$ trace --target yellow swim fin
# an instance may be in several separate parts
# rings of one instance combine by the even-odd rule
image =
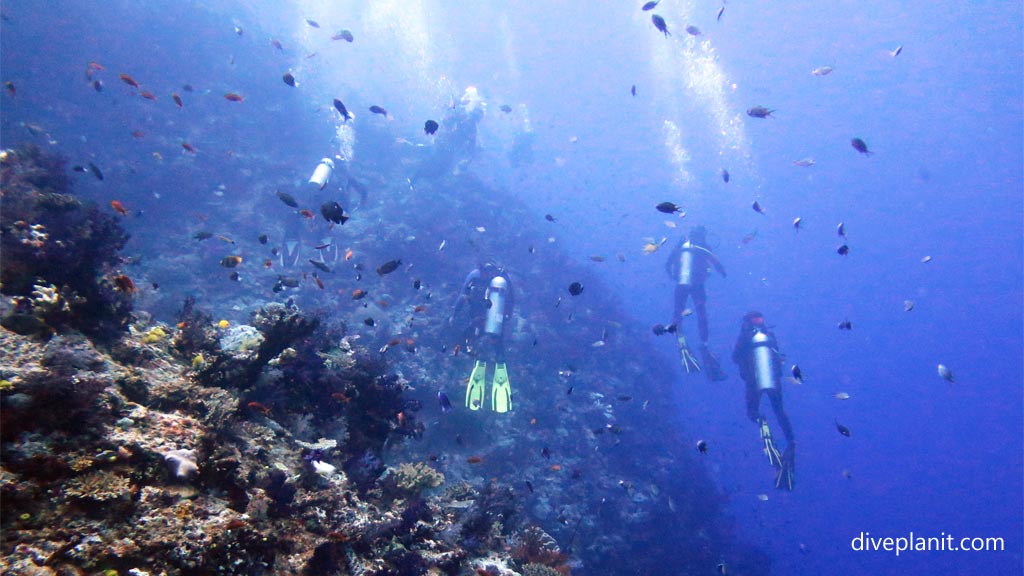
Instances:
[[[512,397],[510,384],[505,363],[496,363],[491,393],[492,395],[492,411],[500,413],[506,413],[512,409]]]
[[[482,408],[486,389],[486,362],[477,360],[468,382],[466,393],[466,407],[474,411]]]

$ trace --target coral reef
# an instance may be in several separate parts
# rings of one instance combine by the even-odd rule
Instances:
[[[425,489],[436,488],[442,485],[445,480],[444,475],[424,463],[403,463],[396,469],[392,470],[397,487],[401,490],[413,494],[418,494]]]

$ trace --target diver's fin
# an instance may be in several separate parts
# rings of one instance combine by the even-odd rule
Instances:
[[[709,349],[705,344],[701,349],[702,359],[706,371],[706,375],[709,381],[718,382],[726,380],[727,376],[721,367],[719,360]]]
[[[483,406],[486,387],[486,363],[482,361],[477,360],[468,382],[466,393],[466,407],[473,411],[478,410]]]
[[[512,397],[510,384],[505,363],[496,363],[491,391],[492,401],[492,411],[500,413],[506,413],[512,409]]]
[[[794,487],[795,461],[792,447],[788,447],[780,460],[780,466],[777,471],[775,484],[777,489],[792,491]]]
[[[701,367],[690,350],[684,336],[677,334],[677,340],[681,363],[687,373],[696,372],[701,371]]]
[[[781,456],[773,442],[770,430],[766,419],[762,418],[759,421],[761,437],[764,443],[764,453],[769,459],[771,465],[777,468],[781,468],[782,464],[781,460]]]

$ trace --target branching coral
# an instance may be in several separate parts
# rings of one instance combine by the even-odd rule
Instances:
[[[404,491],[415,494],[420,492],[425,489],[438,487],[444,483],[445,479],[444,475],[424,463],[402,463],[397,470],[393,470],[397,486]]]

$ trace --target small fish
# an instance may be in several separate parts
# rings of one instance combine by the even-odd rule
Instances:
[[[851,431],[845,426],[835,421],[835,424],[838,432],[842,435],[846,437],[851,437]]]
[[[903,304],[904,306],[904,311],[907,312],[913,310],[914,306],[914,302],[910,300],[905,300]]]
[[[527,487],[530,493],[534,493],[534,488],[532,484],[529,480],[526,480],[525,483],[526,487]]]
[[[103,84],[99,79],[92,81],[92,85],[95,91],[100,92],[102,92],[103,88]]]
[[[755,230],[749,233],[748,233],[742,237],[741,242],[744,245],[750,244],[757,236],[758,232],[759,231]]]
[[[692,25],[688,25],[685,29],[686,32],[692,36],[701,36],[701,30],[697,27]]]
[[[616,399],[622,402],[627,402],[632,400],[634,398],[630,395],[618,395]]]
[[[241,27],[236,25],[234,28],[236,35],[241,36],[243,35],[244,31]]]
[[[942,364],[938,364],[937,371],[939,376],[944,380],[952,384],[955,383],[954,377],[952,372],[946,365]]]
[[[133,130],[131,134],[132,137],[138,139],[142,138],[146,135],[143,131],[139,130]]]
[[[817,68],[812,71],[812,75],[820,77],[825,76],[829,74],[833,71],[833,68],[829,66],[823,66]]]
[[[834,398],[838,400],[846,400],[850,398],[849,394],[845,392],[838,392],[834,394]]]
[[[903,49],[903,45],[898,45],[895,49],[889,52],[890,56],[894,58],[901,54],[901,53]]]
[[[366,326],[373,327],[377,325],[375,321],[372,317],[368,317],[363,320],[363,322]]]
[[[669,202],[662,202],[656,206],[656,209],[661,212],[671,214],[683,211],[681,207],[673,203]]]
[[[203,241],[211,238],[214,236],[213,233],[205,231],[200,231],[193,234],[192,238],[198,241]]]
[[[646,2],[642,7],[642,11],[649,11],[653,9],[659,4],[660,0],[653,0]]]
[[[470,464],[478,464],[482,462],[483,462],[483,458],[479,456],[471,456],[467,457],[466,462]]]
[[[794,364],[791,368],[792,377],[794,382],[798,384],[803,384],[803,377],[801,369],[798,365]]]
[[[16,95],[16,88],[12,81],[5,81],[4,86],[12,97]]]
[[[547,220],[549,222],[554,222],[557,220],[556,219],[553,215],[549,214],[545,214],[545,220]]]
[[[755,106],[747,110],[747,113],[750,117],[763,119],[766,118],[773,117],[772,114],[776,110],[771,110],[765,107],[761,106]]]
[[[120,201],[116,200],[112,200],[110,203],[111,208],[121,216],[127,216],[129,212],[126,208]]]
[[[387,110],[377,105],[374,105],[369,108],[369,111],[372,113],[382,115],[386,117],[388,116]]]
[[[931,261],[932,259],[933,258],[929,255],[925,255],[920,261],[922,263],[927,263]]]
[[[365,290],[356,288],[358,289],[353,290],[352,295],[352,300],[359,300],[365,297],[367,294]]]
[[[843,320],[837,325],[838,329],[843,330],[852,330],[852,323],[848,320]]]
[[[182,87],[183,90],[187,92],[192,92],[194,91],[194,87],[190,84],[184,84]]]
[[[837,248],[837,253],[842,256],[846,256],[849,252],[850,248],[847,244],[843,244]]]
[[[377,268],[376,271],[378,275],[383,276],[388,274],[396,270],[401,264],[401,260],[390,260]]]
[[[568,288],[569,293],[573,296],[577,296],[581,294],[584,289],[583,285],[579,282],[572,282]]]
[[[799,160],[792,161],[792,165],[799,167],[810,167],[815,165],[816,161],[811,157],[807,157]]]
[[[314,28],[320,28],[320,27],[319,23],[314,20],[306,18],[305,20],[308,25]]]
[[[181,144],[182,148],[186,150],[188,152],[194,154],[196,153],[196,149],[194,146],[187,142],[182,142]]]
[[[176,93],[172,93],[171,97],[174,102],[179,108],[179,109],[183,108],[183,102],[180,96]]]
[[[509,104],[504,104],[499,107],[499,108],[502,112],[507,114],[512,112],[512,108]]]
[[[271,39],[270,42],[273,47],[280,51],[283,51],[283,46],[281,42],[279,40],[275,39]]]
[[[541,453],[542,457],[546,459],[550,459],[551,455],[550,449],[546,446],[542,448]]]
[[[598,262],[603,262],[607,259],[602,255],[590,255],[589,258],[591,261]]]
[[[671,35],[668,30],[666,22],[662,16],[656,14],[652,14],[652,22],[656,29],[664,34],[665,38]]]
[[[726,168],[722,168],[721,170],[721,174],[722,178],[725,183],[729,183],[730,179],[730,174]]]
[[[258,238],[258,242],[262,245],[266,245],[269,239],[267,234],[261,234]]]
[[[850,142],[852,147],[860,153],[865,155],[869,155],[874,154],[868,148],[868,147],[864,140],[860,138],[853,138]]]
[[[696,442],[696,447],[699,453],[704,454],[708,453],[708,446],[706,440],[701,439]]]
[[[233,92],[231,93],[227,93],[223,96],[226,100],[234,102],[243,102],[244,100],[243,96]]]
[[[802,218],[798,217],[797,217],[793,220],[792,225],[794,229],[799,230],[801,229],[802,222]]]
[[[350,31],[346,29],[342,29],[331,37],[332,40],[344,40],[350,43],[354,42],[354,36]]]
[[[119,77],[123,82],[130,86],[134,88],[138,88],[139,84],[133,77],[127,74],[120,74]]]
[[[143,90],[144,91],[140,91],[139,95],[144,98],[153,101],[154,101],[158,98],[151,92],[147,91]]]
[[[769,498],[767,494],[757,494],[757,499],[761,501],[768,501]],[[724,570],[725,569],[724,564],[722,564],[718,565],[721,566],[720,570]]]
[[[440,244],[437,250],[439,252],[443,251],[446,245],[446,239],[443,239]]]
[[[226,268],[234,268],[244,261],[242,257],[235,255],[230,255],[225,257],[220,261],[220,265]]]
[[[436,121],[432,120],[427,120],[424,125],[424,130],[425,134],[430,135],[435,134],[439,127],[439,125]]]
[[[437,396],[439,406],[442,412],[446,414],[452,411],[453,407],[451,402],[447,394],[443,391],[438,391]]]
[[[339,224],[343,225],[349,218],[339,203],[335,201],[328,201],[321,205],[320,212],[324,219],[335,224]]]
[[[331,269],[327,265],[322,262],[312,259],[308,259],[309,263],[310,263],[315,267],[324,272],[330,273]]]
[[[85,173],[89,170],[88,169],[80,165],[76,165],[72,167],[72,170],[79,173]]]
[[[844,238],[846,237],[844,224],[845,223],[841,222],[837,225],[837,235]]]
[[[632,96],[635,97],[636,95],[636,86],[637,85],[633,84],[630,91]]]
[[[285,192],[281,191],[276,191],[275,194],[283,203],[292,208],[298,208],[298,203],[295,198],[291,195]]]
[[[296,85],[295,77],[290,72],[286,72],[282,77],[283,82],[287,85],[291,87],[295,87]]]
[[[725,6],[723,5],[718,12],[716,16],[716,22],[720,22],[723,14],[724,14]]]
[[[756,212],[763,215],[765,214],[765,212],[763,208],[756,199],[752,204],[752,209]]]
[[[88,162],[88,166],[90,170],[93,174],[98,180],[103,181],[104,179],[104,175],[96,165],[92,162]]]
[[[333,101],[333,105],[336,110],[340,113],[344,121],[348,120],[353,118],[341,100],[335,98]]]

